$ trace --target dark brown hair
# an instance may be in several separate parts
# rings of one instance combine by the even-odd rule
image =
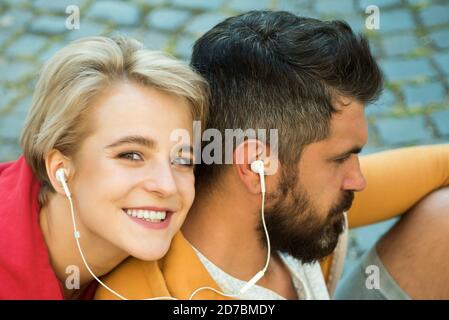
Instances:
[[[219,130],[224,138],[225,129],[278,129],[279,139],[279,163],[296,164],[305,145],[324,139],[328,136],[331,116],[336,112],[334,105],[335,99],[339,96],[351,97],[365,104],[377,100],[382,88],[382,73],[372,55],[367,41],[363,36],[354,34],[349,25],[342,21],[324,21],[298,16],[287,12],[253,11],[224,20],[202,36],[194,45],[191,64],[210,84],[210,116],[207,122],[207,128],[214,128]],[[197,182],[202,183],[214,180],[224,166],[214,165],[200,165],[196,168]]]

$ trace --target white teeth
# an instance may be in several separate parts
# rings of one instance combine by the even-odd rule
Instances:
[[[125,209],[126,213],[130,216],[135,217],[149,221],[154,222],[160,222],[160,221],[165,219],[166,217],[166,212],[164,211],[159,211],[143,210]]]

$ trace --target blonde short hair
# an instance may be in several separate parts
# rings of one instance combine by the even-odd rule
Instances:
[[[47,174],[44,158],[53,148],[70,157],[76,153],[81,142],[86,136],[86,117],[90,102],[101,90],[117,81],[131,81],[156,88],[168,93],[186,98],[191,106],[193,120],[199,120],[204,125],[208,108],[208,92],[206,82],[186,64],[158,51],[151,51],[143,48],[139,42],[133,39],[121,37],[112,38],[102,37],[88,37],[73,42],[59,51],[44,65],[35,89],[31,108],[28,114],[20,139],[26,160],[41,185],[39,200],[41,207],[47,203],[49,192],[54,192]]]

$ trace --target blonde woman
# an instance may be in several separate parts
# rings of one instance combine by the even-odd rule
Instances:
[[[190,145],[181,146],[169,137],[173,130],[183,129],[192,134],[193,120],[204,121],[207,111],[206,83],[186,65],[161,53],[145,50],[134,39],[93,37],[77,41],[62,49],[44,66],[35,90],[33,101],[21,138],[23,154],[18,160],[0,165],[0,298],[5,299],[88,299],[92,297],[96,286],[94,279],[107,273],[129,256],[144,260],[157,260],[166,253],[174,236],[180,228],[192,203],[194,196],[193,156]],[[75,221],[62,181],[55,177],[62,172],[71,196]],[[75,236],[79,236],[78,240],[84,256],[80,254]]]

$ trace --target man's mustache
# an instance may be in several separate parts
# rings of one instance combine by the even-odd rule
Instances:
[[[342,199],[337,206],[335,206],[332,210],[332,214],[340,214],[344,212],[349,210],[351,208],[354,198],[354,192],[352,191],[345,191]]]

